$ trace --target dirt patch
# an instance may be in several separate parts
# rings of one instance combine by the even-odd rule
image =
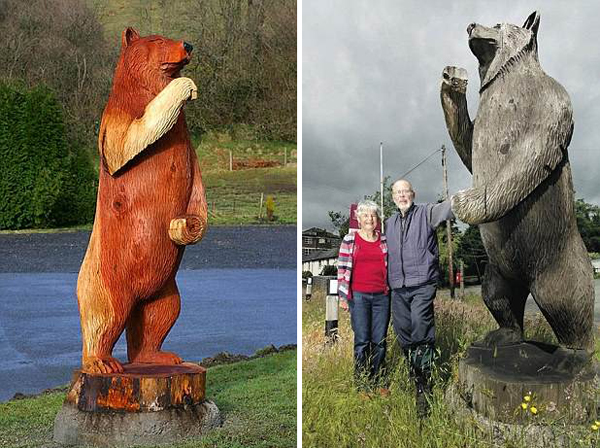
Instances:
[[[281,162],[272,160],[256,159],[236,160],[234,159],[232,166],[233,170],[251,169],[262,168],[267,168],[274,167],[282,165]]]

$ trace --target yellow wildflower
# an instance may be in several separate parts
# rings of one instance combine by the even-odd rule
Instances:
[[[597,426],[600,427],[600,421],[597,420],[593,423]]]
[[[526,395],[525,397],[524,395],[524,400],[525,402],[529,402],[531,400],[531,396],[530,395]]]
[[[524,402],[524,403],[521,404],[521,408],[524,410],[526,410],[528,408],[528,404]]]
[[[599,426],[595,424],[591,425],[591,430],[593,431],[597,431],[599,428]]]
[[[536,407],[535,406],[531,406],[530,411],[532,414],[536,415],[538,411]]]

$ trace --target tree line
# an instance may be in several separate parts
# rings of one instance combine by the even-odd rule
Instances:
[[[296,19],[296,2],[288,0],[190,0],[179,2],[159,2],[161,20],[148,23],[148,10],[143,7],[135,11],[140,16],[133,20],[145,34],[162,34],[175,39],[187,38],[194,43],[194,56],[191,63],[185,70],[185,75],[193,78],[199,87],[199,99],[188,106],[186,115],[192,132],[202,132],[230,127],[236,124],[252,124],[260,138],[296,141]],[[114,69],[120,49],[117,38],[107,42],[103,26],[97,18],[101,11],[90,8],[87,2],[76,0],[0,0],[0,31],[3,37],[0,49],[0,81],[19,80],[31,87],[44,84],[54,91],[64,109],[69,125],[87,137],[95,135],[100,117],[108,96]]]
[[[453,219],[451,226],[451,230],[453,242],[454,264],[458,263],[458,260],[463,260],[465,276],[477,277],[480,282],[486,265],[488,261],[478,227],[469,225],[461,231]],[[582,198],[575,200],[574,207],[578,228],[588,253],[600,254],[600,206],[588,203]],[[446,223],[442,223],[437,230],[438,243],[440,254],[440,265],[447,268],[442,270],[447,278],[442,278],[442,282],[448,283],[447,275],[448,257]],[[328,211],[329,219],[341,238],[348,233],[349,225],[349,217],[347,213],[339,211]],[[391,193],[390,178],[385,178],[384,183],[384,216],[388,217],[397,211]],[[364,197],[370,199],[379,204],[381,195],[379,191]]]

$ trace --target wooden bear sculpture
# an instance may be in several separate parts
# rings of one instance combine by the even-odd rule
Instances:
[[[96,214],[91,238],[79,275],[77,289],[83,343],[82,370],[91,373],[123,372],[122,364],[111,356],[113,347],[125,328],[129,362],[169,364],[177,364],[183,361],[175,354],[161,351],[161,345],[179,315],[180,299],[175,277],[186,245],[199,242],[207,227],[207,209],[201,175],[195,152],[191,145],[182,107],[188,99],[196,99],[197,89],[191,79],[180,77],[180,70],[190,61],[192,46],[186,42],[170,40],[157,35],[142,37],[131,27],[122,33],[122,48],[115,72],[110,96],[103,114],[99,136],[100,168]]]
[[[501,328],[487,335],[487,343],[515,342],[522,339],[525,302],[530,292],[560,342],[567,347],[591,349],[593,345],[593,316],[594,296],[591,264],[576,224],[571,172],[567,150],[573,131],[572,107],[568,94],[562,86],[543,71],[538,61],[537,40],[540,16],[534,11],[522,27],[509,24],[499,24],[490,29],[475,23],[468,26],[469,45],[478,60],[481,83],[479,106],[475,122],[470,121],[465,95],[467,82],[466,70],[447,66],[442,75],[441,98],[447,126],[455,148],[466,166],[473,173],[473,187],[458,193],[453,200],[453,210],[459,219],[473,225],[478,224],[489,259],[482,286],[483,299]]]

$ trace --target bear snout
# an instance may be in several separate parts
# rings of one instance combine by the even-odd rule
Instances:
[[[192,52],[193,48],[193,46],[189,43],[184,41],[183,44],[184,49],[188,54]]]
[[[477,24],[473,22],[474,23],[470,23],[467,28],[467,32],[468,36],[470,36],[472,31],[476,26]]]

